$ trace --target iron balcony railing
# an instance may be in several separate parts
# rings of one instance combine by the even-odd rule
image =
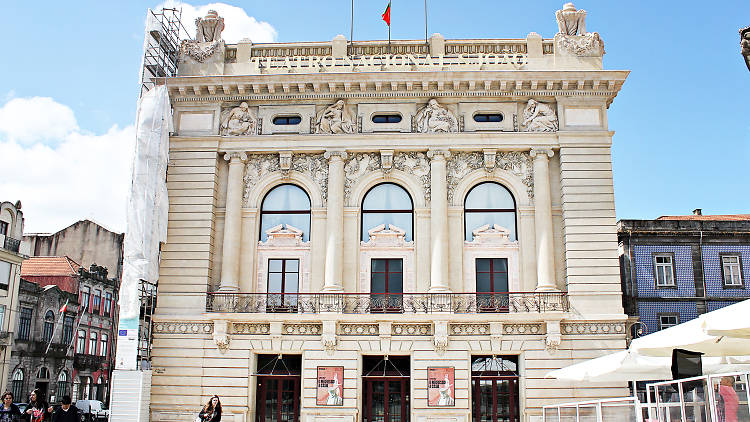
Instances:
[[[18,253],[19,252],[20,244],[20,240],[5,236],[2,244],[4,249],[9,250],[9,251]]]
[[[444,312],[458,314],[476,313],[565,312],[569,310],[569,302],[566,292],[441,293],[254,293],[225,293],[214,292],[207,294],[206,312],[253,313],[317,313],[328,312],[348,314],[387,313],[425,313]]]

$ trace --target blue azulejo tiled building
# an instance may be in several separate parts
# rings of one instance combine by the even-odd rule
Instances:
[[[695,318],[701,314],[712,311],[750,297],[750,285],[746,279],[750,274],[750,215],[702,215],[701,210],[695,210],[693,215],[660,217],[655,220],[622,220],[618,222],[619,252],[624,306],[633,326],[632,335],[640,335],[654,332]]]

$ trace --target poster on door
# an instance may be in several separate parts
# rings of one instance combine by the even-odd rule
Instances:
[[[331,367],[317,366],[317,406],[343,406],[343,381],[344,367]]]
[[[443,407],[455,405],[455,371],[453,367],[431,367],[427,369],[428,373],[427,381],[428,385],[428,406],[434,406]]]

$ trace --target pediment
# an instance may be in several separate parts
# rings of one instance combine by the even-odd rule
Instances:
[[[410,245],[412,242],[405,241],[405,230],[390,224],[382,224],[367,230],[371,240],[362,243],[363,245],[370,246],[384,246],[397,247]]]
[[[298,245],[302,244],[303,231],[290,225],[280,224],[269,229],[265,232],[267,236],[267,241],[260,243],[270,246],[277,246]]]
[[[496,224],[487,224],[477,228],[472,231],[473,239],[471,243],[492,244],[505,244],[512,243],[510,239],[510,230]]]

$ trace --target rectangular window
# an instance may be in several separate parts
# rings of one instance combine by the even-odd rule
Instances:
[[[108,335],[103,333],[101,336],[100,346],[99,355],[102,356],[107,356],[108,339]]]
[[[74,324],[74,317],[66,314],[63,318],[63,343],[69,346],[73,338]]]
[[[743,286],[741,270],[741,261],[739,255],[721,255],[723,280],[724,287],[741,287]]]
[[[96,355],[97,354],[98,342],[98,337],[97,332],[91,331],[90,333],[90,337],[88,354],[92,355]]]
[[[90,311],[89,307],[90,293],[90,287],[88,286],[81,286],[80,295],[80,303],[82,308],[82,312],[85,312],[86,310]]]
[[[20,312],[19,319],[19,326],[18,339],[23,340],[29,340],[30,336],[31,323],[32,317],[32,308],[22,307]]]
[[[653,257],[656,287],[676,287],[674,272],[674,258],[672,254],[658,254]]]
[[[100,314],[101,302],[101,290],[95,290],[94,293],[92,300],[92,313],[96,314]]]
[[[476,270],[476,281],[477,303],[480,310],[484,312],[506,312],[509,308],[509,294],[486,294],[489,293],[503,293],[508,292],[508,266],[506,258],[477,258],[475,262]]]
[[[403,259],[371,259],[371,292],[370,307],[372,312],[401,312],[403,309]]]
[[[83,354],[85,354],[86,338],[86,332],[83,330],[79,330],[78,333],[76,348],[76,353]]]
[[[299,259],[269,259],[268,264],[268,276],[267,285],[268,299],[267,306],[269,311],[276,312],[287,312],[296,310],[299,279]]]
[[[679,314],[658,314],[659,322],[659,328],[660,330],[668,328],[679,324]]]
[[[8,262],[0,261],[0,290],[8,290],[10,281],[11,269],[11,264]]]
[[[5,309],[5,305],[0,305],[0,331],[2,331],[2,329],[4,321]]]
[[[3,221],[0,221],[0,235],[2,235],[6,236],[8,231],[8,223]]]
[[[103,315],[106,316],[111,316],[112,298],[112,293],[108,292],[105,293],[104,306],[104,310]]]

